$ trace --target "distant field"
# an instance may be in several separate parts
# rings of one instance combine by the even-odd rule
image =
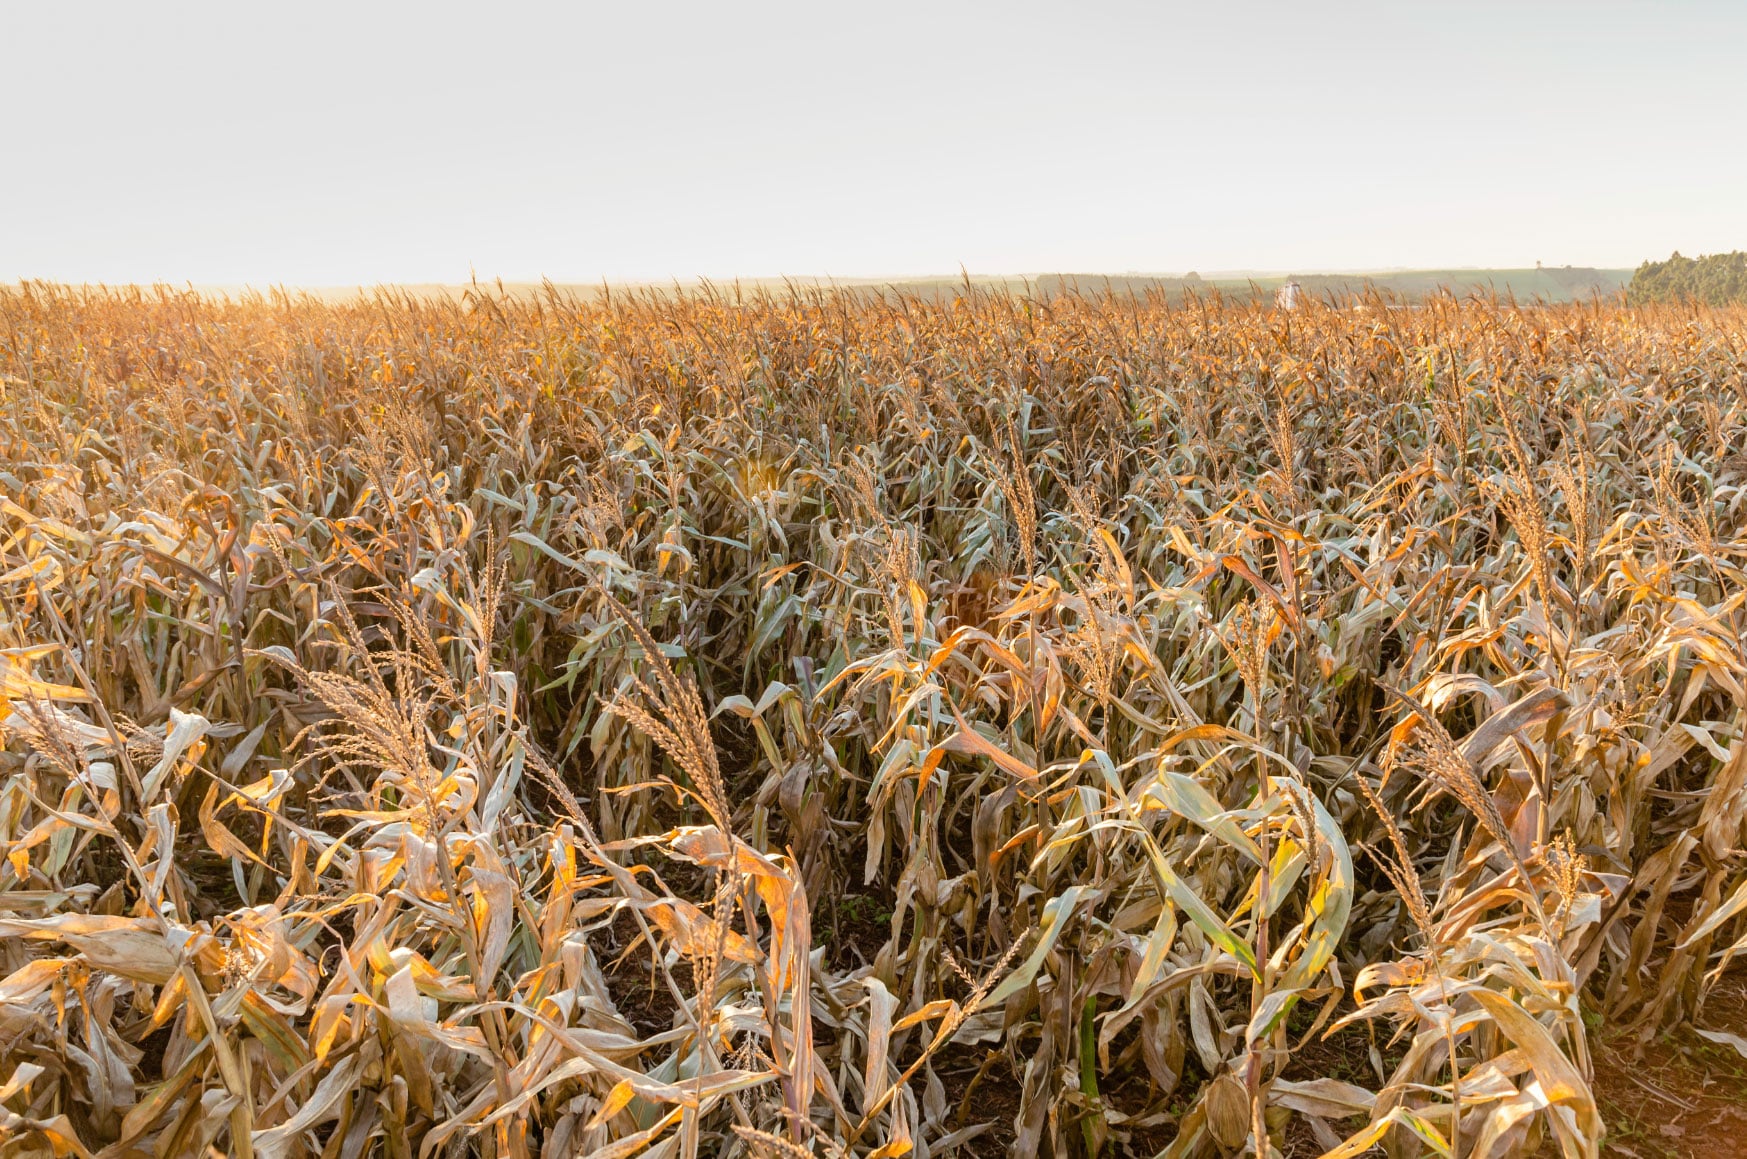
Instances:
[[[1174,297],[1190,290],[1205,294],[1210,288],[1242,297],[1254,292],[1270,294],[1291,279],[1314,297],[1332,293],[1337,299],[1371,290],[1412,299],[1447,290],[1460,296],[1470,293],[1512,295],[1524,302],[1539,300],[1556,303],[1618,293],[1631,278],[1633,270],[1565,267],[1554,269],[1499,269],[1388,271],[1369,273],[1210,275],[1204,278],[1144,275],[1043,275],[1030,279],[971,279],[972,284],[1016,293],[1029,289],[1051,295],[1070,288],[1093,295],[1106,289],[1123,294],[1162,291]],[[964,280],[939,279],[896,283],[896,289],[921,293],[953,292],[963,287]]]
[[[1446,290],[1461,296],[1473,293],[1516,297],[1520,301],[1558,303],[1620,293],[1632,277],[1632,269],[1563,267],[1539,269],[1468,269],[1290,274],[1286,273],[1212,274],[1204,278],[1145,274],[1043,274],[1032,276],[969,276],[968,285],[1000,293],[1054,295],[1073,290],[1092,296],[1107,290],[1123,295],[1162,292],[1175,299],[1190,290],[1204,294],[1212,290],[1242,297],[1258,292],[1269,295],[1290,279],[1314,296],[1330,294],[1340,298],[1370,290],[1411,299]],[[959,295],[967,286],[967,278],[946,276],[934,278],[882,279],[767,278],[709,283],[724,293],[841,288],[868,291],[889,291],[924,297]],[[706,283],[692,282],[618,284],[552,283],[550,288],[580,301],[593,301],[609,293],[697,291]],[[393,288],[416,297],[461,298],[469,288],[463,284],[406,284]],[[356,287],[318,287],[302,291],[324,301],[345,301],[365,292]],[[546,284],[508,281],[500,287],[512,297],[523,298],[545,294]],[[235,287],[211,287],[213,291],[235,293]]]

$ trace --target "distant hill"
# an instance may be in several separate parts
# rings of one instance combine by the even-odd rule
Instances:
[[[1296,281],[1306,295],[1319,298],[1330,295],[1341,298],[1370,291],[1416,299],[1442,290],[1461,295],[1472,293],[1513,295],[1520,301],[1561,302],[1620,293],[1631,276],[1631,270],[1582,267],[1559,268],[1408,270],[1343,273],[1220,275],[1152,278],[1057,275],[1035,279],[1033,284],[1044,291],[1073,286],[1095,292],[1107,284],[1120,293],[1151,287],[1171,292],[1217,288],[1221,293],[1243,295],[1254,292],[1270,295],[1287,281]]]
[[[1514,296],[1521,301],[1539,299],[1556,302],[1617,294],[1630,278],[1630,270],[1565,266],[1528,269],[1391,271],[1360,275],[1331,274],[1302,276],[1296,279],[1305,290],[1319,294],[1332,291],[1337,294],[1359,292],[1369,286],[1381,291],[1415,298],[1444,289],[1459,294],[1475,292]]]

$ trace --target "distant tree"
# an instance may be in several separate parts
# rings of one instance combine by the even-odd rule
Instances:
[[[1667,261],[1644,263],[1637,268],[1627,288],[1628,303],[1636,305],[1658,302],[1693,301],[1716,305],[1747,302],[1747,251],[1688,258],[1675,251]]]

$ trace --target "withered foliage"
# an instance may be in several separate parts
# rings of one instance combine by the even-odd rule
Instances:
[[[844,294],[375,298],[348,303],[22,286],[0,295],[0,1156],[623,1156],[1240,1155],[1320,1144],[1329,1154],[1597,1155],[1604,1128],[1592,1091],[1586,1016],[1651,1033],[1696,1019],[1747,924],[1746,656],[1747,314],[1690,309],[1369,300],[1279,314],[1230,300]],[[1372,1080],[1293,1069],[1304,1043],[1359,1023],[1374,1034]]]

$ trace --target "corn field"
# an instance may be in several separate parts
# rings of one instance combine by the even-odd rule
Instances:
[[[0,295],[0,1156],[160,1156],[1118,1156],[1599,1154],[1607,1125],[1593,1092],[1592,1036],[1605,1023],[1643,1040],[1695,1020],[1747,941],[1747,313],[1696,307],[1528,306],[1480,299],[1299,304],[1290,314],[1251,301],[965,292],[940,299],[822,290],[415,298],[388,292],[349,302],[20,285]],[[1302,1059],[1333,1036],[1365,1044],[1363,1074],[1314,1073]]]

